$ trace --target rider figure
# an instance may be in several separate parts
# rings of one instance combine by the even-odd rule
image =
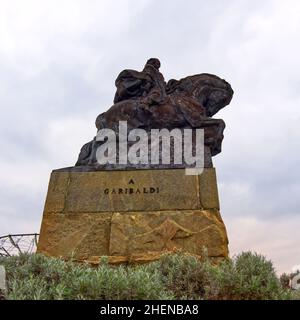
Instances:
[[[159,70],[160,66],[161,66],[160,61],[156,58],[150,58],[146,63],[144,68],[142,72],[150,78],[153,86],[149,93],[149,98],[153,101],[151,102],[161,103],[166,97],[166,83],[162,74]]]

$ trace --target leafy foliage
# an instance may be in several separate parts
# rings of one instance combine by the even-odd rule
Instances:
[[[160,260],[149,264],[125,266],[111,266],[104,260],[96,269],[88,265],[62,261],[62,259],[50,258],[37,254],[6,258],[0,258],[0,264],[4,264],[7,272],[8,292],[5,299],[44,299],[48,300],[55,299],[103,299],[107,300],[116,299],[216,299],[220,300],[253,299],[257,300],[274,299],[300,299],[299,292],[293,292],[286,286],[282,285],[275,272],[272,263],[263,256],[249,252],[244,252],[231,259],[224,260],[218,264],[214,264],[207,258],[200,260],[193,256],[184,253],[168,254],[162,256]]]
[[[165,299],[172,298],[171,294],[165,291],[160,280],[160,276],[158,272],[150,273],[146,272],[143,268],[135,269],[122,266],[116,267],[112,267],[105,263],[101,264],[98,268],[92,268],[83,264],[77,264],[70,262],[65,262],[60,259],[50,258],[40,255],[21,255],[23,256],[7,258],[0,263],[5,264],[8,281],[8,299],[97,299]]]

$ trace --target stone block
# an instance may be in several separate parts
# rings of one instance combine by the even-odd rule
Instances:
[[[159,257],[161,253],[180,249],[195,255],[201,255],[205,246],[210,257],[219,258],[228,256],[228,241],[225,227],[219,212],[218,196],[215,172],[213,168],[205,169],[201,176],[187,176],[184,169],[130,170],[83,172],[69,172],[57,171],[52,173],[49,185],[38,246],[38,252],[52,256],[82,260],[96,261],[102,256],[108,256],[111,263],[151,261]]]

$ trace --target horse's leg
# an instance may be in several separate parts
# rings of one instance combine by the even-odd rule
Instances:
[[[221,152],[221,146],[223,138],[224,137],[223,132],[225,128],[225,122],[221,119],[216,119],[208,118],[203,120],[203,121],[200,127],[204,129],[205,139],[205,144],[211,148],[212,157],[213,156]]]

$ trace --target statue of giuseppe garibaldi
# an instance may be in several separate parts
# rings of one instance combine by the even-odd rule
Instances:
[[[205,159],[205,167],[212,167],[211,158],[221,152],[221,148],[225,124],[223,120],[211,118],[219,111],[231,102],[233,91],[229,83],[215,75],[205,73],[189,76],[179,80],[172,79],[166,82],[160,70],[160,61],[156,58],[151,58],[146,63],[142,71],[126,69],[119,74],[115,82],[116,88],[114,103],[106,112],[100,114],[96,120],[97,130],[106,129],[118,130],[119,121],[126,121],[128,130],[141,128],[148,132],[152,129],[161,129],[165,128],[170,130],[175,128],[184,129],[188,128],[195,129],[199,128],[204,129]],[[96,149],[100,142],[95,139],[85,144],[82,148],[75,166],[69,169],[77,171],[87,171],[111,169],[118,169],[118,165],[98,165],[96,158]],[[172,163],[169,167],[179,167]],[[137,164],[133,168],[143,167]],[[154,167],[149,164],[149,168]],[[156,164],[156,168],[161,166]]]

